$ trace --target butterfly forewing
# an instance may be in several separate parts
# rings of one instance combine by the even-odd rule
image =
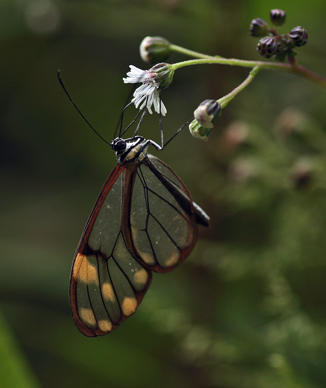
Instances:
[[[170,168],[152,155],[148,155],[136,172],[131,204],[130,221],[132,240],[136,251],[144,264],[154,271],[159,272],[166,272],[171,270],[181,263],[193,249],[197,239],[197,229],[191,197],[184,184]],[[180,204],[176,198],[175,192],[187,203],[186,210]]]

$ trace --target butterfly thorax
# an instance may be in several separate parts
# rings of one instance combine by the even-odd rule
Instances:
[[[115,151],[118,163],[122,164],[136,162],[140,162],[146,158],[149,144],[143,137],[138,136],[138,137],[133,138],[125,140],[121,138],[115,138],[110,144],[111,148]]]

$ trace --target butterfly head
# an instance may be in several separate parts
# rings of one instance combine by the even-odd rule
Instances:
[[[118,137],[111,141],[110,146],[115,152],[119,163],[122,164],[129,162],[137,162],[143,160],[146,156],[148,145],[147,141],[143,138],[139,136],[125,140]]]
[[[110,145],[113,150],[115,151],[117,156],[118,156],[124,153],[127,147],[127,144],[125,140],[120,138],[115,138],[115,139],[111,141]]]

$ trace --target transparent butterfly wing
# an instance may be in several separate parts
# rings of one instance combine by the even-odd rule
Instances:
[[[143,265],[156,272],[169,272],[178,265],[189,255],[196,243],[198,233],[193,204],[191,197],[187,189],[178,176],[164,163],[153,155],[149,155],[138,168],[134,177],[134,183],[130,214],[130,225],[131,239],[135,250],[140,258]]]
[[[71,308],[76,325],[82,333],[88,336],[97,336],[107,334],[120,325],[122,321],[135,312],[150,284],[153,271],[160,272],[170,272],[189,255],[196,243],[198,234],[193,202],[187,189],[178,176],[164,163],[152,155],[148,155],[142,162],[133,162],[117,166],[110,175],[101,192],[87,223],[76,253],[71,275],[70,292]]]
[[[73,315],[76,325],[81,332],[87,336],[97,336],[107,334],[117,327],[126,318],[135,312],[151,282],[152,273],[138,262],[135,258],[136,254],[125,240],[129,238],[125,230],[128,224],[125,213],[125,208],[129,201],[126,192],[129,188],[124,185],[131,179],[130,175],[134,174],[135,168],[127,167],[118,165],[110,175],[101,192],[87,223],[76,253],[71,275],[70,290],[70,302]]]

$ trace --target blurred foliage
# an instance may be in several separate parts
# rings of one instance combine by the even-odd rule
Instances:
[[[211,216],[212,227],[201,230],[199,242],[187,262],[170,274],[157,276],[136,314],[110,335],[95,339],[84,338],[75,327],[70,315],[67,292],[72,258],[84,224],[103,182],[116,162],[111,150],[93,134],[77,114],[63,93],[55,76],[60,67],[66,86],[81,110],[100,133],[110,139],[129,90],[122,82],[130,64],[145,68],[138,55],[139,44],[145,35],[161,35],[176,44],[211,54],[261,60],[255,48],[257,42],[248,35],[249,22],[256,17],[268,19],[269,10],[280,6],[272,1],[172,0],[98,0],[94,1],[34,0],[3,0],[0,5],[0,39],[2,58],[0,65],[1,246],[3,254],[1,262],[0,305],[1,312],[0,373],[1,387],[124,387],[317,388],[326,387],[326,295],[324,286],[326,275],[326,175],[325,92],[293,75],[263,71],[251,85],[229,105],[207,143],[194,140],[185,130],[158,156],[176,170],[188,186],[194,198]],[[176,73],[173,85],[162,95],[169,113],[163,122],[166,139],[188,118],[201,100],[224,96],[246,77],[249,70],[218,65],[184,69]],[[298,57],[301,64],[325,76],[325,1],[316,0],[308,7],[304,0],[281,2],[288,15],[284,30],[300,25],[308,29],[309,41]],[[159,135],[157,119],[152,118],[144,129],[145,135],[157,140]],[[170,61],[184,60],[182,56],[174,55]]]

